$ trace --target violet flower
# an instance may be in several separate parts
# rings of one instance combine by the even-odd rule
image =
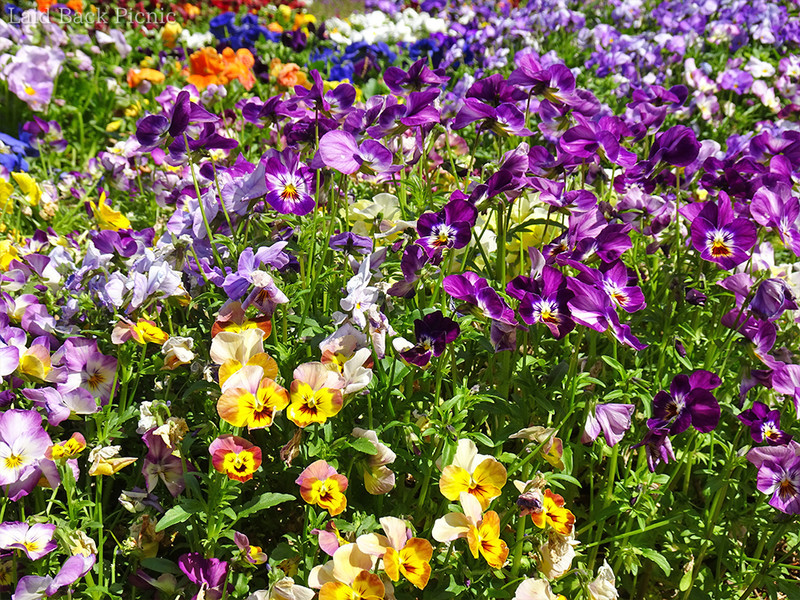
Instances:
[[[643,309],[646,305],[644,296],[640,288],[635,285],[636,277],[622,261],[618,260],[612,263],[603,263],[599,270],[591,268],[579,263],[573,265],[581,271],[577,278],[586,283],[590,283],[604,290],[616,306],[630,313],[636,312]]]
[[[96,557],[93,553],[88,556],[78,554],[68,558],[54,577],[29,575],[19,579],[12,600],[39,600],[56,595],[61,589],[74,583],[89,572],[96,562]]]
[[[399,171],[402,167],[392,165],[394,154],[378,141],[369,139],[362,141],[360,145],[356,143],[355,137],[351,133],[344,131],[330,131],[320,138],[319,151],[320,157],[325,165],[345,174],[352,174],[360,171],[366,174],[385,174]]]
[[[699,155],[700,145],[694,132],[686,126],[676,125],[657,136],[648,157],[648,162],[654,164],[660,161],[673,166],[684,167],[691,165]]]
[[[530,325],[540,323],[546,325],[556,339],[561,339],[574,329],[574,322],[570,315],[568,303],[575,295],[567,288],[565,276],[555,268],[548,266],[544,266],[541,271],[541,277],[531,292],[524,292],[519,306],[519,312],[523,321]]]
[[[67,370],[67,381],[58,388],[61,394],[79,388],[88,391],[101,405],[105,405],[110,399],[116,377],[117,365],[117,359],[99,352],[96,340],[85,338],[68,338],[59,350],[53,354],[53,362],[61,365]]]
[[[15,501],[28,494],[33,490],[44,474],[53,488],[61,482],[54,462],[45,458],[46,451],[52,444],[52,440],[41,425],[42,417],[38,412],[31,410],[10,409],[0,414],[0,487],[4,488],[10,500]]]
[[[169,447],[159,435],[154,435],[155,429],[151,429],[143,435],[143,440],[148,448],[148,452],[144,459],[142,470],[145,480],[147,491],[152,492],[160,479],[165,485],[173,497],[177,497],[185,488],[184,473],[181,458],[173,454],[174,449]]]
[[[422,91],[429,87],[437,87],[448,82],[450,77],[444,76],[444,69],[431,70],[427,65],[427,59],[422,59],[418,60],[409,67],[408,70],[393,66],[386,69],[383,75],[384,82],[391,91],[397,94],[405,92]]]
[[[787,310],[796,310],[798,307],[794,300],[793,295],[788,285],[785,280],[776,278],[771,278],[761,282],[750,304],[750,308],[757,317],[771,321],[777,320]]]
[[[748,460],[758,468],[757,489],[771,497],[768,503],[775,508],[787,514],[800,514],[800,444],[791,440],[787,445],[779,446],[772,446],[753,448],[747,455]]]
[[[632,451],[644,445],[649,468],[651,472],[655,472],[656,467],[661,461],[668,465],[671,460],[675,460],[674,451],[669,436],[665,433],[657,431],[648,431],[642,441],[631,446]]]
[[[442,210],[436,213],[428,212],[421,215],[417,222],[417,230],[420,237],[416,242],[425,249],[430,258],[445,248],[459,249],[467,245],[471,238],[471,229],[474,225],[477,217],[477,211],[473,205],[464,200],[456,199],[449,201]]]
[[[587,420],[581,440],[582,444],[593,441],[602,433],[608,445],[612,447],[618,443],[631,426],[631,419],[635,406],[631,404],[597,404],[587,415]]]
[[[0,524],[0,550],[11,550],[15,549],[23,551],[30,560],[37,560],[48,554],[57,548],[58,544],[52,539],[56,529],[56,524],[37,523],[31,526],[23,522],[13,522],[9,521]]]
[[[373,248],[373,242],[371,238],[355,234],[351,232],[344,232],[331,237],[329,243],[330,248],[336,251],[342,251],[348,254],[355,253],[366,255],[371,253]]]
[[[73,414],[79,415],[94,414],[99,410],[97,402],[89,391],[79,387],[71,390],[66,391],[50,387],[35,389],[23,389],[22,393],[27,399],[32,401],[37,408],[43,408],[48,419],[48,423],[53,426],[57,426]]]
[[[792,396],[795,406],[798,420],[800,417],[800,365],[790,364],[782,364],[773,370],[772,375],[772,385],[774,390],[781,394]]]
[[[797,221],[800,217],[800,201],[792,193],[791,187],[780,180],[772,187],[763,186],[758,189],[753,196],[750,206],[750,211],[755,221],[764,227],[773,228],[777,231],[783,242],[796,256],[800,256],[800,225]]]
[[[192,596],[192,600],[220,600],[223,595],[223,587],[225,582],[228,565],[226,561],[214,558],[205,558],[199,553],[187,553],[178,558],[178,566],[191,582],[197,584],[201,587],[196,594]]]
[[[620,322],[613,301],[606,291],[595,286],[571,277],[567,277],[567,288],[574,294],[567,304],[574,321],[602,333],[610,329],[615,338],[619,341],[637,350],[643,349],[647,346],[639,341],[632,333],[629,326]]]
[[[691,236],[693,245],[705,260],[716,263],[724,269],[730,270],[748,259],[748,251],[755,245],[757,238],[756,226],[746,218],[735,218],[729,199],[726,195],[721,194],[718,203],[706,202],[691,224]]]
[[[647,427],[652,431],[670,435],[680,434],[691,426],[701,433],[706,433],[715,429],[719,421],[721,412],[718,402],[711,391],[722,384],[719,376],[704,370],[697,370],[691,376],[683,375],[674,376],[670,386],[670,392],[659,391],[653,399],[653,417],[647,420]]]
[[[742,423],[751,428],[751,436],[754,441],[758,443],[767,443],[771,446],[781,446],[786,444],[793,438],[780,429],[780,411],[776,409],[770,410],[768,406],[761,402],[755,402],[752,408],[742,411],[737,417]]]
[[[313,196],[314,188],[314,182],[313,171],[299,161],[299,157],[288,148],[281,152],[273,151],[266,153],[262,159],[265,163],[266,171],[265,175],[267,190],[266,201],[281,214],[294,214],[300,216],[310,213],[314,209],[316,204]]]
[[[512,103],[503,103],[496,108],[475,98],[465,98],[464,104],[456,115],[451,128],[455,130],[460,130],[477,121],[482,121],[481,126],[482,128],[504,136],[514,135],[519,136],[531,136],[532,132],[525,127],[525,115]]]
[[[470,271],[461,274],[449,275],[443,279],[443,289],[451,296],[466,303],[466,307],[462,305],[457,310],[461,314],[475,313],[508,325],[517,325],[514,312],[500,295],[488,284],[487,280]],[[470,306],[474,307],[474,311]]]
[[[754,327],[750,322],[746,323],[740,330],[753,345],[752,351],[755,356],[768,367],[772,369],[776,369],[781,367],[782,363],[769,354],[776,341],[777,335],[777,331],[775,325],[768,321],[758,321]]]
[[[544,97],[547,101],[557,104],[568,103],[575,91],[575,78],[569,68],[562,64],[554,64],[545,69],[535,70],[531,68],[532,62],[521,66],[511,73],[508,79],[509,83],[517,85],[523,88],[530,88],[532,94]]]
[[[400,351],[401,357],[408,362],[420,366],[426,366],[430,361],[432,356],[440,356],[444,351],[447,344],[452,342],[460,335],[460,329],[458,324],[450,318],[444,316],[440,310],[425,315],[422,319],[414,320],[415,333],[417,342],[414,346],[402,339],[394,347],[405,346]]]
[[[219,117],[207,111],[203,106],[190,101],[190,92],[183,90],[178,95],[168,117],[164,115],[147,115],[137,123],[136,139],[140,144],[142,152],[150,151],[161,145],[167,137],[177,138],[183,134],[191,123],[212,123],[218,121]]]

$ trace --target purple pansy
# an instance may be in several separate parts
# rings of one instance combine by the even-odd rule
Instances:
[[[68,558],[54,577],[29,575],[21,578],[18,582],[12,600],[39,600],[56,595],[61,589],[74,583],[89,572],[96,562],[96,557],[93,553],[88,556],[78,554]]]
[[[800,365],[790,364],[781,364],[772,372],[772,385],[774,390],[778,393],[791,396],[794,402],[798,419],[800,416]]]
[[[754,315],[761,319],[765,319],[769,321],[776,321],[787,310],[795,310],[798,308],[791,291],[785,280],[776,278],[771,278],[761,282],[750,304],[750,308]]]
[[[206,600],[219,600],[223,595],[223,588],[229,563],[215,558],[205,558],[199,553],[187,553],[178,558],[178,565],[182,572],[188,577],[190,581],[200,586],[199,590],[191,599],[195,600],[202,598]]]
[[[457,114],[452,125],[453,130],[462,129],[477,121],[481,121],[481,127],[501,135],[531,136],[532,132],[525,127],[525,116],[514,104],[508,103],[501,104],[496,108],[475,98],[466,98],[463,105]]]
[[[750,207],[750,211],[755,221],[765,227],[773,228],[777,231],[783,242],[796,256],[800,256],[800,225],[797,221],[800,217],[800,201],[792,194],[791,187],[782,181],[777,181],[773,187],[764,186],[759,188],[753,196]]]
[[[690,425],[703,434],[715,429],[719,421],[721,411],[718,403],[711,391],[722,384],[719,376],[704,370],[697,370],[689,376],[683,374],[674,377],[670,386],[670,392],[659,391],[653,399],[653,417],[646,422],[649,430],[670,435],[676,435],[688,429]]]
[[[275,210],[282,214],[304,215],[310,213],[316,205],[313,195],[314,191],[314,182],[313,171],[299,161],[299,157],[288,148],[280,153],[273,151],[266,153],[262,160],[265,164],[265,175],[267,191],[266,200]]]
[[[648,431],[642,441],[630,447],[633,450],[644,445],[649,468],[654,473],[657,465],[661,462],[668,464],[675,459],[673,448],[669,437],[666,433],[655,431]]]
[[[729,199],[721,193],[718,203],[706,202],[691,224],[691,237],[694,248],[700,253],[702,258],[708,261],[714,262],[724,269],[729,270],[747,260],[749,250],[755,245],[757,238],[756,226],[749,220],[745,218],[735,218]]]
[[[37,560],[48,554],[57,548],[57,543],[52,539],[56,529],[56,524],[37,523],[31,526],[23,522],[9,522],[0,523],[0,549],[7,550],[17,549],[23,551],[30,560]]]
[[[585,283],[575,278],[567,277],[567,288],[574,294],[567,304],[574,321],[599,332],[603,332],[610,329],[615,338],[619,341],[637,350],[645,349],[646,345],[639,341],[632,333],[629,326],[620,322],[614,302],[606,291],[594,285]]]
[[[392,152],[379,142],[369,139],[363,141],[358,145],[355,138],[351,133],[344,131],[330,131],[320,138],[319,151],[320,157],[325,165],[345,174],[352,174],[360,171],[366,174],[389,173],[398,171],[401,167],[392,165],[393,157]]]
[[[459,249],[467,245],[471,238],[471,229],[474,225],[477,217],[477,209],[466,200],[454,199],[448,202],[441,211],[435,213],[427,212],[421,215],[417,222],[417,230],[420,238],[415,242],[423,247],[431,257],[445,248]]]
[[[35,389],[23,389],[22,393],[27,399],[32,401],[37,408],[43,408],[48,419],[50,425],[57,426],[73,414],[80,415],[93,414],[99,410],[97,402],[89,391],[80,387],[70,390],[62,391],[56,388],[48,387]]]
[[[444,69],[431,70],[427,65],[427,59],[422,58],[413,63],[407,70],[394,66],[387,68],[383,75],[384,82],[391,91],[397,94],[414,91],[421,91],[429,87],[436,87],[448,82],[450,78],[444,75]]]
[[[761,402],[755,402],[752,408],[742,411],[737,417],[743,424],[751,428],[751,436],[754,441],[758,443],[766,442],[771,446],[779,446],[787,444],[791,440],[791,436],[787,434],[780,429],[780,411],[776,409],[770,410],[768,406]]]
[[[178,95],[168,116],[163,115],[147,115],[137,123],[136,139],[141,146],[141,152],[148,151],[160,146],[167,137],[178,139],[185,132],[190,123],[212,123],[218,121],[219,117],[209,112],[202,106],[190,101],[190,92],[183,90]],[[181,139],[180,143],[185,151],[185,143]]]
[[[578,279],[603,289],[617,307],[631,313],[641,310],[646,306],[644,295],[639,287],[635,285],[636,277],[622,261],[618,260],[612,263],[603,263],[599,270],[591,268],[579,263],[573,264],[580,272]]]
[[[566,278],[561,272],[551,266],[542,266],[540,278],[534,278],[529,290],[524,290],[519,307],[519,312],[523,321],[530,325],[540,323],[546,325],[556,339],[561,339],[574,328],[574,322],[570,315],[568,303],[575,295],[566,287]],[[508,284],[513,285],[515,280],[520,284],[524,283],[518,277]]]
[[[782,512],[789,514],[800,514],[800,444],[791,440],[787,445],[779,446],[772,446],[753,448],[747,455],[748,460],[758,468],[757,489],[770,496],[769,504]]]
[[[430,361],[432,356],[440,356],[444,351],[447,344],[452,342],[460,335],[460,329],[458,324],[450,318],[444,316],[440,310],[425,315],[422,319],[415,319],[414,324],[416,339],[416,345],[406,343],[400,351],[402,358],[408,362],[420,366],[426,366]]]
[[[52,440],[41,425],[42,417],[38,412],[30,410],[11,409],[0,414],[0,488],[4,488],[10,500],[15,501],[31,492],[44,474],[54,488],[60,481],[57,470],[53,461],[45,459],[45,453],[52,444]]]
[[[509,307],[505,300],[488,284],[487,280],[472,272],[468,271],[462,274],[449,275],[444,278],[443,283],[444,290],[455,299],[465,302],[468,306],[458,308],[459,313],[473,312],[508,325],[517,325],[513,309]],[[472,310],[470,306],[475,307],[478,311]]]

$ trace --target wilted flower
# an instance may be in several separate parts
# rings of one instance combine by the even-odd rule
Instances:
[[[618,443],[631,425],[631,416],[635,409],[634,405],[628,404],[598,404],[589,412],[581,441],[585,443],[593,441],[602,433],[611,448]]]
[[[588,591],[590,600],[614,600],[618,598],[619,594],[616,588],[614,572],[606,560],[603,565],[599,567],[597,576],[588,586]]]
[[[386,465],[393,463],[397,456],[385,445],[379,441],[375,431],[358,428],[354,428],[352,435],[369,441],[375,449],[375,453],[370,455],[366,460],[362,471],[366,490],[371,494],[375,495],[386,494],[395,487],[395,475]]]
[[[276,582],[270,590],[268,600],[312,600],[315,594],[311,589],[295,584],[291,577],[285,577]],[[265,600],[265,598],[252,598],[252,596],[247,600]]]
[[[549,533],[548,540],[540,546],[540,557],[539,570],[549,579],[554,579],[560,577],[569,570],[576,555],[574,547],[580,544],[574,537],[574,532],[566,536],[559,534],[555,529],[551,529]]]
[[[173,370],[182,365],[188,364],[196,357],[192,349],[195,341],[189,337],[182,337],[172,336],[162,346],[162,352],[164,355],[164,369]]]
[[[234,531],[234,542],[242,553],[242,555],[247,562],[254,565],[264,564],[267,560],[267,556],[260,547],[251,545],[247,536],[239,532]]]
[[[555,595],[552,591],[549,582],[544,579],[538,579],[530,578],[523,581],[518,587],[513,600],[566,600],[563,595]]]

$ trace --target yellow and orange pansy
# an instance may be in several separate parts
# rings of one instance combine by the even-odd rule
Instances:
[[[241,368],[228,378],[223,393],[217,403],[218,413],[223,420],[237,427],[246,427],[253,429],[269,427],[273,422],[277,412],[286,408],[289,402],[286,390],[270,378],[265,375],[265,370],[260,366],[247,365]]]
[[[445,467],[439,482],[440,490],[445,497],[452,501],[457,500],[462,492],[466,492],[475,497],[481,505],[482,510],[486,510],[492,500],[501,494],[501,490],[507,480],[506,468],[492,457],[478,454],[476,445],[471,440],[461,439],[459,443],[455,458],[452,464]]]
[[[575,517],[573,513],[564,507],[565,502],[563,497],[554,493],[550,490],[545,490],[543,498],[543,508],[541,512],[531,514],[532,520],[537,527],[544,528],[549,525],[558,533],[564,535],[568,535],[572,530],[575,521]]]

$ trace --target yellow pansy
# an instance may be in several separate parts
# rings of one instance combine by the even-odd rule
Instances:
[[[104,201],[107,199],[104,191],[96,204],[90,201],[91,208],[101,230],[108,230],[117,231],[131,228],[131,224],[127,217],[120,212],[114,210]]]
[[[42,193],[38,185],[32,177],[26,173],[20,172],[13,172],[12,176],[22,192],[26,197],[29,203],[34,206],[38,205],[41,199]]]
[[[13,244],[11,240],[0,240],[0,271],[7,271],[11,261],[19,258],[19,254],[17,249]]]
[[[498,497],[507,479],[506,469],[493,457],[478,454],[476,445],[470,440],[459,440],[458,450],[452,464],[444,468],[439,484],[440,490],[445,497],[450,500],[457,500],[462,492],[466,492],[476,498],[484,511],[488,506],[492,499]]]

